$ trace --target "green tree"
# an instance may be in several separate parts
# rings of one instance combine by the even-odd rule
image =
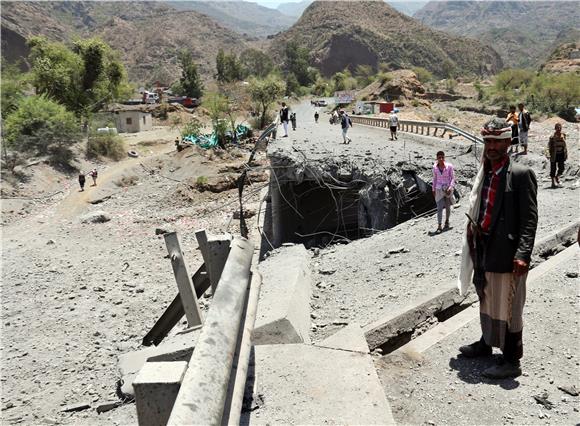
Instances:
[[[240,62],[246,76],[254,76],[260,78],[264,78],[274,69],[273,63],[269,56],[261,51],[256,49],[251,48],[243,51],[240,55]]]
[[[294,74],[299,84],[303,86],[308,86],[315,81],[313,74],[309,66],[309,51],[304,47],[300,47],[297,41],[292,41],[287,43],[285,50],[286,59],[285,64],[285,72]]]
[[[34,155],[49,155],[53,163],[62,164],[69,164],[73,157],[71,146],[80,139],[80,128],[78,120],[72,112],[67,111],[65,107],[51,100],[45,95],[23,98],[14,112],[5,120],[5,141],[16,150]]]
[[[321,77],[319,77],[315,82],[312,88],[313,95],[314,94],[318,96],[329,96],[330,94],[330,86],[328,82],[328,81]]]
[[[294,73],[289,73],[286,77],[286,90],[285,92],[286,96],[290,96],[293,94],[299,95],[300,93],[300,84],[297,79],[297,78]]]
[[[228,124],[226,119],[229,111],[228,98],[220,93],[211,92],[206,94],[202,105],[208,112],[212,122],[213,131],[216,133],[218,139],[218,143],[222,148],[225,147],[226,139],[226,133],[228,129]]]
[[[60,103],[78,116],[86,117],[101,108],[104,104],[127,96],[129,88],[124,67],[118,58],[118,54],[102,41],[96,38],[75,41],[70,48],[61,43],[50,42],[42,37],[32,37],[28,43],[31,50],[29,57],[31,64],[31,82],[35,89],[37,94],[44,94]]]
[[[284,94],[285,90],[285,84],[280,78],[273,74],[271,74],[264,79],[251,78],[249,86],[249,91],[252,101],[256,103],[259,107],[260,121],[260,128],[264,128],[266,123],[266,118],[269,112],[269,110],[273,102],[274,102]]]
[[[226,66],[225,55],[224,50],[220,48],[216,57],[216,75],[215,77],[218,82],[225,82],[226,80]]]
[[[26,82],[25,76],[21,73],[16,65],[6,65],[6,61],[2,60],[2,77],[0,81],[1,107],[1,111],[2,119],[4,119],[18,108],[18,104],[23,99]]]
[[[354,74],[356,78],[358,87],[363,88],[372,83],[373,79],[375,73],[371,65],[363,65],[361,64],[356,67]]]
[[[221,48],[216,57],[216,78],[219,83],[226,83],[243,80],[243,68],[235,53],[225,54]]]
[[[182,71],[182,75],[180,79],[180,86],[183,95],[194,98],[201,98],[203,94],[203,84],[201,80],[197,69],[197,65],[194,63],[192,53],[187,50],[182,50],[179,55],[179,61]]]

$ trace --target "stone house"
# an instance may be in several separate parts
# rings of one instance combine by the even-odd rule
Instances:
[[[151,130],[153,126],[152,115],[151,113],[143,110],[137,106],[127,106],[125,107],[117,108],[113,111],[115,118],[117,129],[119,133],[134,133],[142,131]]]

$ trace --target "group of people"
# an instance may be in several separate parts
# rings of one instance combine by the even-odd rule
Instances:
[[[80,187],[80,192],[84,191],[84,188],[86,180],[86,176],[84,171],[80,171],[78,176],[78,180]],[[96,168],[95,168],[88,172],[88,175],[92,178],[93,182],[92,186],[96,186],[97,185],[97,181],[98,173]]]
[[[296,128],[296,113],[294,112],[290,113],[289,109],[285,102],[282,102],[282,107],[279,112],[280,120],[282,124],[284,129],[284,133],[283,137],[288,137],[288,128],[290,121],[292,124],[292,128],[295,132]]]
[[[520,360],[523,356],[523,311],[526,295],[526,282],[538,224],[537,182],[535,174],[530,168],[515,162],[510,153],[517,152],[520,144],[523,148],[522,156],[527,154],[528,132],[532,117],[522,104],[518,104],[519,114],[513,106],[507,118],[495,118],[485,123],[480,131],[485,146],[481,163],[468,199],[467,219],[464,234],[458,285],[463,295],[473,283],[479,299],[481,335],[477,341],[459,348],[459,352],[466,358],[490,357],[493,347],[500,348],[503,353],[498,363],[484,370],[483,375],[492,379],[502,379],[519,376],[521,372]],[[433,166],[432,192],[437,206],[437,234],[450,227],[450,212],[456,184],[454,166],[445,160],[445,152],[438,151]],[[550,172],[553,186],[557,186],[567,158],[566,136],[562,131],[562,124],[556,124],[554,134],[549,138],[548,149],[551,163]],[[353,124],[345,110],[340,109],[336,114],[341,124],[344,144],[351,143],[347,131]],[[394,112],[389,118],[391,140],[397,140],[398,118]],[[288,116],[284,104],[280,114],[283,122]],[[319,114],[315,111],[315,122]],[[445,222],[442,216],[445,209]]]

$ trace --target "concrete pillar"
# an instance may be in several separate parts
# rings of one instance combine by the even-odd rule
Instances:
[[[183,379],[187,366],[187,362],[183,361],[175,362],[146,362],[133,382],[133,386],[135,391],[136,405],[139,426],[152,426],[165,425],[169,418]]]
[[[272,240],[272,244],[275,248],[280,247],[282,243],[283,233],[282,198],[280,193],[281,189],[278,184],[275,176],[272,176],[270,180],[270,194],[271,198],[272,220],[272,232],[273,236]],[[277,172],[273,169],[271,172],[273,174]]]

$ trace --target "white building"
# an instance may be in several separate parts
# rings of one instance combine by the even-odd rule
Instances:
[[[119,133],[134,133],[142,131],[151,130],[153,126],[152,115],[150,112],[143,111],[137,106],[132,107],[130,106],[116,109],[112,112],[115,114],[116,126]]]

